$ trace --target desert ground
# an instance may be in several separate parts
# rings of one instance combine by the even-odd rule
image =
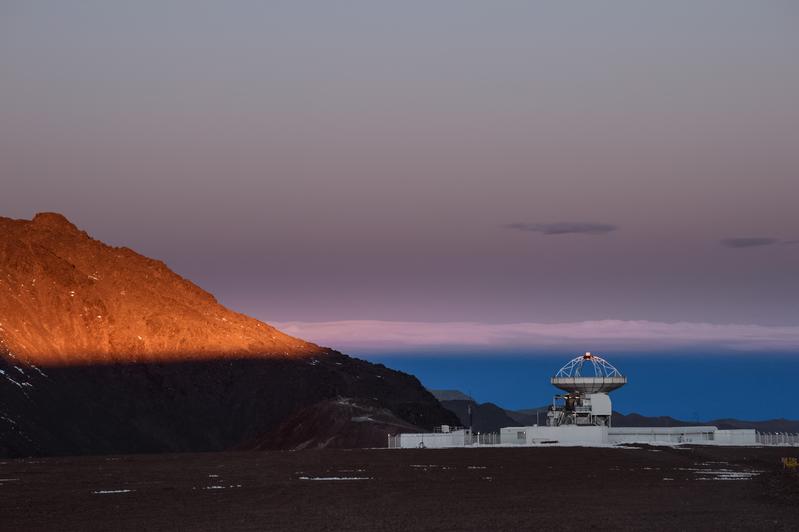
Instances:
[[[799,455],[799,448],[671,447],[638,446],[625,448],[484,448],[433,450],[307,450],[301,451],[35,458],[0,461],[0,522],[4,530],[320,530],[392,531],[396,530],[487,531],[550,529],[799,530],[799,476],[783,472],[780,457]]]

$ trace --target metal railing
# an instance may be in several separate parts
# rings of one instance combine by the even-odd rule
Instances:
[[[496,445],[500,443],[500,437],[499,433],[476,433],[472,435],[472,445]]]

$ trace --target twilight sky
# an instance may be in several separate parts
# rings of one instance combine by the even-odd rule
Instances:
[[[547,2],[485,1],[118,1],[0,0],[0,216],[31,218],[36,211],[59,211],[97,238],[155,257],[217,295],[225,305],[271,322],[290,323],[294,333],[346,345],[351,323],[318,337],[319,327],[305,323],[369,320],[376,335],[397,320],[424,334],[429,322],[450,322],[450,343],[465,333],[456,324],[528,324],[526,328],[576,322],[620,324],[619,337],[652,329],[664,339],[663,321],[691,334],[767,339],[794,348],[799,346],[799,6],[794,1]],[[695,324],[766,326],[700,330]]]

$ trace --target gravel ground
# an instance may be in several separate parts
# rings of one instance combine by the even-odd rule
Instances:
[[[296,530],[306,532],[316,530],[433,530],[496,531],[545,529],[750,530],[799,530],[799,477],[781,472],[780,456],[799,456],[799,448],[638,447],[630,448],[498,448],[434,450],[329,450],[45,458],[0,461],[0,528],[6,530]]]

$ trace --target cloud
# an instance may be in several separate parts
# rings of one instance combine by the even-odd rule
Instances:
[[[605,234],[617,230],[617,226],[609,224],[588,222],[560,222],[556,223],[514,223],[505,225],[505,227],[518,230],[532,232],[538,232],[547,235],[574,234],[587,234],[596,235]]]
[[[723,246],[733,248],[742,248],[768,246],[775,244],[779,241],[773,238],[757,237],[740,237],[738,238],[727,238],[720,241]]]
[[[441,323],[359,320],[326,322],[290,322],[274,324],[281,330],[317,343],[343,350],[402,351],[426,348],[522,348],[527,349],[564,347],[587,350],[639,350],[648,352],[666,349],[692,347],[742,350],[799,350],[799,326],[726,325],[684,322],[670,323],[647,321],[604,320],[560,323],[533,323],[490,324],[477,322],[453,322]]]

